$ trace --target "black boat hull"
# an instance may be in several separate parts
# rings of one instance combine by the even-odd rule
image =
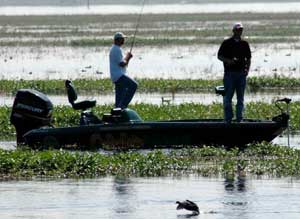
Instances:
[[[74,127],[60,128],[53,128],[35,129],[30,131],[24,135],[25,142],[30,146],[35,147],[45,146],[59,147],[67,145],[78,145],[87,149],[92,148],[118,149],[141,148],[150,148],[178,146],[184,146],[188,145],[195,146],[209,145],[231,147],[239,147],[241,148],[250,143],[266,141],[270,142],[287,128],[287,122],[281,121],[246,120],[240,123],[235,123],[227,124],[222,120],[183,120],[181,121],[170,121],[148,122],[92,125]]]

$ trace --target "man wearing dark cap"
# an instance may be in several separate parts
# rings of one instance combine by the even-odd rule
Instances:
[[[250,68],[251,60],[251,51],[248,42],[241,38],[243,31],[243,25],[240,23],[235,23],[232,30],[234,35],[231,38],[224,40],[219,49],[218,54],[218,59],[222,61],[224,66],[224,76],[223,81],[225,89],[224,104],[224,115],[226,123],[231,123],[233,118],[232,99],[235,91],[237,96],[236,113],[236,121],[241,122],[243,118],[244,100],[244,93],[246,85],[246,78],[248,74]]]
[[[115,86],[115,107],[118,108],[122,108],[122,109],[126,108],[132,99],[138,86],[137,82],[132,79],[126,75],[126,69],[132,56],[132,55],[129,51],[124,58],[123,53],[121,47],[125,41],[126,36],[121,32],[116,32],[114,35],[113,44],[110,50],[109,56],[110,68],[110,77]]]

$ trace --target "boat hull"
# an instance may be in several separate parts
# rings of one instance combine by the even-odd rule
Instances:
[[[227,124],[222,120],[215,119],[213,120],[189,120],[167,121],[150,122],[107,124],[90,125],[73,127],[59,128],[51,128],[35,129],[30,131],[24,135],[25,142],[30,146],[35,147],[45,146],[59,147],[76,145],[87,149],[94,148],[116,149],[145,148],[176,147],[180,147],[189,145],[194,146],[204,146],[202,145],[233,147],[237,147],[241,148],[250,143],[263,141],[270,142],[287,128],[287,122],[282,121],[256,120],[248,120],[238,123]]]

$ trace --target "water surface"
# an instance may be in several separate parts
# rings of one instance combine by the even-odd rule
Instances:
[[[300,12],[300,3],[296,2],[244,2],[238,1],[240,2],[218,3],[210,3],[208,2],[200,4],[147,4],[144,8],[143,13],[154,14],[183,13],[217,13],[250,12],[263,13],[270,12],[275,13],[296,12]],[[138,14],[141,10],[141,4],[129,5],[122,4],[106,5],[87,5],[87,4],[79,6],[63,6],[61,4],[57,6],[8,6],[0,7],[0,15],[17,15],[21,16],[26,15],[71,15],[94,14]]]
[[[109,64],[108,55],[110,47],[90,47],[86,48],[58,47],[0,47],[0,62],[1,68],[0,75],[0,79],[18,80],[23,79],[34,80],[41,79],[45,80],[50,79],[81,79],[85,78],[98,79],[109,77]],[[223,64],[217,58],[218,45],[204,45],[182,46],[181,45],[168,47],[155,47],[147,46],[134,48],[133,53],[134,56],[129,65],[127,71],[130,76],[135,78],[190,79],[211,79],[222,78],[223,74]],[[249,76],[270,76],[279,75],[300,78],[300,66],[298,57],[300,57],[300,46],[296,43],[291,44],[281,43],[276,44],[252,45],[252,63]],[[128,51],[129,47],[124,47],[124,51]]]
[[[125,218],[135,219],[161,218],[168,219],[191,217],[186,210],[176,211],[175,201],[189,199],[197,203],[201,209],[201,214],[192,218],[246,219],[261,218],[271,219],[292,218],[300,218],[300,181],[289,178],[279,179],[254,179],[242,177],[234,180],[225,180],[221,178],[206,178],[194,176],[187,177],[129,178],[125,179],[109,177],[96,179],[41,181],[13,181],[1,182],[0,191],[0,217],[5,219],[26,218],[60,219],[69,218],[77,219],[104,218]]]
[[[175,105],[189,103],[202,104],[206,105],[216,103],[223,103],[223,97],[219,95],[214,94],[214,88],[212,88],[211,92],[191,93],[141,93],[137,92],[132,99],[131,104],[137,104],[142,103],[158,105],[166,105],[171,104]],[[275,100],[287,97],[291,98],[293,102],[300,101],[300,93],[296,91],[278,90],[279,91],[267,92],[258,92],[254,93],[250,92],[246,92],[245,97],[245,103],[258,102],[273,103]],[[78,101],[87,100],[96,100],[98,105],[103,105],[114,104],[114,98],[115,98],[113,93],[107,94],[96,93],[92,93],[88,95],[78,95]],[[70,106],[66,93],[65,95],[47,95],[51,101],[55,105],[65,105]],[[0,95],[0,106],[12,106],[15,96],[7,95]],[[236,98],[234,95],[233,101],[235,104]]]

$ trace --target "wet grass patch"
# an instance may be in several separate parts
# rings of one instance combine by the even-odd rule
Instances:
[[[214,92],[214,87],[223,84],[222,79],[209,80],[201,79],[146,79],[140,78],[142,79],[135,79],[139,82],[138,92],[148,93],[153,92],[166,93],[189,92],[194,92],[192,93],[207,91]],[[15,94],[18,89],[35,89],[48,95],[51,94],[66,94],[64,80],[15,80],[17,81],[9,80],[0,80],[0,93],[7,94]],[[300,89],[300,78],[293,78],[276,75],[272,76],[252,77],[248,77],[247,89],[250,91],[273,91],[276,89],[298,90]],[[78,79],[73,81],[76,88],[79,93],[91,93],[89,94],[97,93],[101,94],[106,93],[113,93],[114,88],[110,79],[106,78],[98,80],[88,79]]]
[[[227,36],[231,35],[231,26],[237,20],[242,21],[245,25],[245,36],[248,36],[251,43],[299,42],[298,38],[300,31],[298,23],[299,13],[202,13],[200,14],[144,14],[139,30],[136,46],[153,45],[157,46],[172,45],[210,44],[219,44]],[[99,46],[110,46],[112,41],[111,37],[117,30],[125,32],[129,36],[134,34],[136,22],[136,15],[132,14],[127,14],[123,15],[80,15],[58,16],[0,16],[0,46],[74,46],[78,47]]]
[[[117,152],[113,154],[103,154],[96,152],[80,152],[60,150],[37,151],[29,150],[21,150],[7,151],[0,149],[0,179],[19,179],[37,177],[72,178],[111,176],[141,176],[145,177],[195,174],[205,176],[223,176],[227,178],[242,177],[249,175],[254,175],[258,176],[265,175],[273,177],[294,176],[300,176],[300,150],[266,143],[249,145],[243,152],[236,149],[226,150],[222,148],[209,147],[180,149],[167,151],[157,150],[142,153],[137,151]]]

